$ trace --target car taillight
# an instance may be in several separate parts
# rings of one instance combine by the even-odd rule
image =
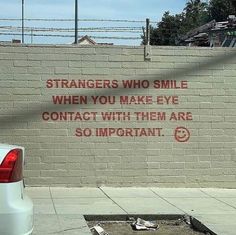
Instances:
[[[22,150],[20,149],[13,149],[7,154],[0,166],[0,183],[8,183],[17,182],[23,179],[23,161]]]

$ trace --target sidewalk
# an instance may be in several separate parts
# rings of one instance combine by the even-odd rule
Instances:
[[[26,188],[27,194],[33,199],[35,210],[35,227],[33,235],[47,235],[51,234],[58,235],[91,235],[83,215],[116,215],[135,214],[139,215],[144,214],[159,214],[166,215],[177,214],[175,215],[186,214],[191,215],[200,221],[212,231],[219,235],[235,235],[236,227],[236,189],[206,189],[152,188],[66,188],[42,187],[39,188],[30,187]]]

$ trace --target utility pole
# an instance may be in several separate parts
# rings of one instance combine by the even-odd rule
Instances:
[[[78,44],[78,0],[75,0],[75,42],[73,43]]]
[[[24,43],[24,0],[22,0],[22,43]]]

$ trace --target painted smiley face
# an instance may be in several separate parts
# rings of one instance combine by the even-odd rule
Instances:
[[[187,142],[190,138],[190,132],[187,128],[183,127],[177,127],[175,130],[174,136],[175,136],[176,141],[181,142]]]

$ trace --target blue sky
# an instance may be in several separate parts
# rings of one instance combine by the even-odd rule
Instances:
[[[165,11],[169,11],[173,14],[181,12],[185,5],[186,0],[150,0],[146,1],[142,0],[79,0],[79,18],[108,19],[120,19],[141,20],[145,20],[145,18],[149,18],[153,21],[159,21],[162,15]],[[25,0],[25,18],[74,18],[74,0]],[[21,0],[0,0],[0,18],[21,18]],[[139,23],[131,24],[133,23],[122,23],[118,24],[116,23],[80,22],[78,27],[87,27],[128,26],[143,26]],[[26,22],[26,26],[30,27],[34,26],[41,27],[67,27],[72,28],[75,24],[72,22],[68,23],[45,22]],[[37,37],[33,38],[33,43],[68,43],[74,39],[72,38],[48,38]],[[132,41],[125,41],[113,41],[117,44],[139,44],[140,40]],[[0,25],[11,25],[20,26],[20,22],[4,22],[0,21]],[[8,37],[0,35],[0,41],[13,38],[20,38],[20,36],[8,36]],[[113,35],[126,36],[139,36],[139,34],[119,34],[121,33]],[[30,42],[31,38],[26,36],[26,42]],[[109,42],[112,40],[104,40],[98,40],[96,41]],[[95,35],[95,33],[86,33],[90,35]]]

